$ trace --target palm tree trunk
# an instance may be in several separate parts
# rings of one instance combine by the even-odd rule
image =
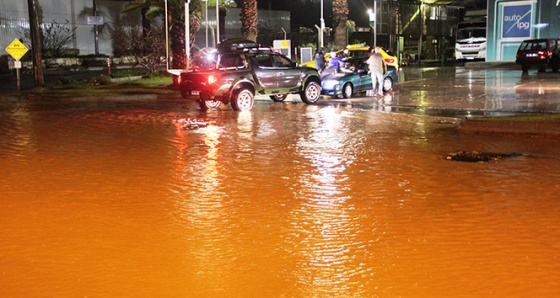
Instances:
[[[334,44],[337,48],[341,49],[345,47],[347,43],[347,29],[346,31],[349,10],[348,8],[348,4],[347,0],[333,0],[333,17],[334,39]]]
[[[249,40],[256,41],[258,34],[257,0],[243,0],[242,4],[241,15],[240,17],[242,24],[241,32],[243,37]]]
[[[171,22],[170,35],[170,44],[172,55],[172,69],[186,69],[186,64],[185,37],[185,29],[184,22],[177,18],[173,18]]]

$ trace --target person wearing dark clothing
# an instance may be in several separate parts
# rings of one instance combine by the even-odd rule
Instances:
[[[321,47],[317,52],[315,55],[315,64],[316,68],[319,72],[320,73],[324,70],[326,66],[325,57],[324,57],[326,50],[324,47]]]

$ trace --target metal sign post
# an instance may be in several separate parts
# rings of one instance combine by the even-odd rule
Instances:
[[[16,38],[5,48],[6,52],[12,56],[15,60],[14,64],[14,68],[16,68],[17,86],[18,93],[18,97],[19,99],[21,95],[20,80],[20,71],[22,63],[19,60],[28,52],[28,48],[18,39]]]
[[[21,97],[21,87],[20,73],[21,65],[22,65],[21,61],[14,61],[14,67],[16,70],[17,85],[18,99],[22,98]]]

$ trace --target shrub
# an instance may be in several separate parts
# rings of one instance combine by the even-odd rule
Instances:
[[[101,75],[102,76],[91,78],[89,82],[92,86],[106,85],[110,85],[112,84],[111,79],[110,77]]]
[[[61,77],[56,83],[57,86],[71,85],[76,84],[76,82],[73,78],[69,77]]]

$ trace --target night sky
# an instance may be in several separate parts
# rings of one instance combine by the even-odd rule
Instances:
[[[320,26],[320,1],[310,4],[302,4],[295,0],[258,0],[258,9],[266,9],[290,11],[291,15],[292,25],[294,27],[300,26],[305,27],[314,27],[314,25]],[[368,26],[368,20],[367,9],[372,8],[373,6],[373,0],[353,0],[348,1],[349,7],[349,19],[355,21],[357,26],[366,27]],[[325,26],[332,27],[332,0],[323,0],[324,8],[323,14],[325,21]]]
[[[292,27],[312,27],[320,25],[320,0],[316,0],[315,3],[300,4],[304,1],[294,0],[258,0],[258,9],[269,10],[279,10],[290,11],[292,23]],[[367,10],[373,8],[374,0],[348,0],[349,10],[349,20],[356,22],[356,26],[361,27],[369,27],[369,19],[367,14]],[[467,8],[471,7],[474,9],[482,9],[486,8],[486,0],[430,0],[433,1],[439,1],[454,5],[463,6]],[[323,0],[325,25],[332,28],[332,0]],[[236,0],[238,7],[241,7],[240,0]]]

